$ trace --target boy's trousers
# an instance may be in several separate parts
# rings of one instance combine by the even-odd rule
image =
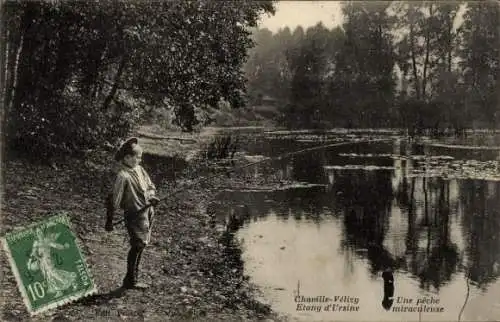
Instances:
[[[143,250],[150,243],[151,235],[151,231],[154,214],[153,206],[148,208],[139,214],[135,213],[125,213],[125,222],[130,238],[130,248],[127,259],[127,273],[124,280],[124,284],[131,285],[135,285],[138,279],[140,262]]]

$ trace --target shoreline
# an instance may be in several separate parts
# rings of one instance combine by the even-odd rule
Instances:
[[[187,161],[184,173],[175,179],[174,186],[189,185],[184,191],[157,207],[157,218],[153,227],[152,244],[145,250],[145,259],[142,264],[143,279],[152,286],[148,291],[130,291],[118,298],[103,299],[118,287],[124,274],[128,242],[123,227],[116,227],[110,234],[104,231],[105,210],[102,193],[109,166],[104,163],[109,152],[95,151],[89,160],[70,160],[60,163],[55,170],[47,165],[36,165],[21,159],[11,159],[4,162],[5,174],[2,234],[44,218],[51,213],[64,210],[69,212],[74,232],[78,236],[95,282],[99,289],[99,295],[86,298],[39,315],[31,319],[35,321],[58,319],[77,321],[100,319],[96,312],[108,312],[105,319],[116,320],[143,318],[147,320],[249,320],[279,320],[269,306],[256,300],[257,290],[244,275],[240,249],[232,237],[228,237],[221,229],[216,229],[216,219],[207,214],[207,207],[212,202],[220,187],[230,185],[234,179],[222,175],[209,182],[199,185],[189,186],[190,179],[185,177],[185,172],[193,174],[199,171],[221,171],[216,169],[210,169],[212,162],[204,164],[195,158]],[[30,319],[4,253],[0,258],[2,265],[3,287],[0,294],[3,303],[1,320]],[[202,145],[198,142],[185,145],[186,151],[201,151]],[[159,191],[169,191],[173,182],[166,181],[157,183]],[[162,160],[162,156],[146,148],[145,152]]]

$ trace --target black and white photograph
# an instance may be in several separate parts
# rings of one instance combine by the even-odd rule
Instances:
[[[500,1],[419,1],[123,0],[5,0],[0,1],[0,240],[0,321],[326,321],[425,321],[500,321]]]

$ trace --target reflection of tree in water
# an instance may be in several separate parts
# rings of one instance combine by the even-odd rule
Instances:
[[[355,171],[335,172],[336,181],[333,184],[333,191],[339,194],[338,202],[344,213],[344,225],[345,233],[343,245],[346,249],[352,248],[357,249],[367,249],[366,255],[371,264],[372,273],[374,274],[386,268],[394,266],[396,262],[392,255],[384,248],[383,243],[387,229],[390,212],[390,206],[392,198],[392,185],[390,179],[390,173],[385,171],[363,172]]]
[[[296,220],[300,220],[304,218],[310,219],[319,222],[321,214],[325,208],[330,208],[332,204],[332,196],[325,193],[324,187],[319,186],[310,188],[295,188],[277,192],[275,195],[276,200],[281,206],[285,213],[292,214]],[[327,178],[324,168],[325,156],[325,152],[320,151],[294,156],[291,161],[293,171],[291,179],[295,181],[318,184],[327,184]]]
[[[321,186],[305,188],[295,188],[280,190],[281,186],[276,186],[277,190],[264,193],[255,191],[222,193],[218,196],[219,201],[225,200],[217,212],[223,215],[235,212],[235,208],[241,205],[247,205],[251,210],[250,220],[255,220],[273,213],[285,221],[292,216],[295,220],[309,219],[319,223],[323,211],[332,207],[332,196],[325,192],[325,188]],[[245,169],[245,174],[251,176],[259,176],[265,178],[276,178],[286,181],[291,180],[301,182],[319,184],[326,184],[328,180],[324,168],[324,163],[334,154],[323,151],[314,151],[316,152],[297,155],[289,159],[262,164],[262,166]],[[287,152],[291,147],[285,147]]]
[[[407,214],[408,225],[405,243],[406,250],[405,255],[404,268],[417,277],[420,283],[420,287],[427,290],[432,286],[437,289],[451,279],[457,268],[459,261],[459,254],[456,246],[450,240],[450,200],[449,196],[450,188],[449,182],[440,178],[436,179],[423,177],[411,177],[410,183],[399,185],[400,191],[396,192],[398,206]]]
[[[499,184],[495,182],[491,182],[474,180],[466,180],[461,187],[461,191],[463,202],[464,215],[463,216],[464,238],[468,241],[467,252],[468,261],[467,265],[470,272],[470,279],[476,283],[479,287],[484,289],[491,283],[497,279],[500,274],[499,268],[500,264],[500,190]]]
[[[272,194],[268,192],[249,192],[236,190],[234,191],[222,191],[217,197],[209,206],[206,213],[210,213],[215,217],[218,222],[226,222],[234,228],[236,229],[241,227],[245,222],[252,221],[257,221],[262,219],[272,212],[279,213],[281,209],[277,208],[275,203],[269,202],[272,197]]]
[[[466,231],[466,240],[471,279],[483,287],[497,278],[500,273],[500,188],[498,183],[474,181],[457,182],[461,188],[456,195],[462,197],[450,201],[450,182],[439,178],[409,177],[402,175],[397,178],[394,185],[395,191],[390,191],[388,180],[381,179],[377,181],[367,173],[356,173],[349,176],[340,174],[337,170],[333,177],[333,192],[343,193],[339,200],[344,210],[345,246],[368,250],[366,256],[370,262],[372,274],[385,267],[408,270],[420,281],[420,287],[427,290],[431,287],[438,289],[444,284],[450,281],[456,273],[461,260],[457,245],[452,242],[450,236],[452,214],[458,211],[463,212],[463,226]],[[407,220],[408,225],[404,244],[406,249],[404,259],[397,258],[383,247],[382,243],[387,233],[385,222],[389,220],[390,215],[383,205],[388,204],[391,193],[394,195],[396,203]],[[401,163],[403,173],[407,164]],[[379,172],[379,178],[385,177]],[[367,210],[372,216],[367,217]],[[412,151],[419,153],[423,151]]]
[[[459,256],[457,248],[450,240],[450,211],[449,188],[449,182],[440,178],[435,182],[427,182],[424,178],[422,182],[425,188],[424,220],[420,225],[422,230],[427,230],[426,234],[427,245],[424,251],[420,253],[424,259],[416,261],[422,264],[417,271],[412,270],[412,273],[417,274],[420,279],[421,288],[428,289],[431,285],[437,289],[446,282],[450,281],[457,268],[459,261]],[[435,200],[436,204],[431,205],[427,196],[429,190],[430,194],[436,196]],[[430,213],[433,208],[433,214]]]
[[[294,156],[292,160],[293,168],[293,179],[300,182],[319,183],[326,183],[325,173],[323,161],[324,159],[324,153],[321,151],[314,151],[316,152],[299,155]]]
[[[283,220],[287,220],[291,217],[298,221],[306,219],[319,223],[321,219],[322,212],[331,205],[332,198],[326,194],[324,187],[319,186],[310,188],[295,188],[282,190],[268,191],[229,191],[221,192],[217,198],[218,201],[211,207],[213,212],[220,218],[225,218],[225,220],[232,216],[239,218],[243,218],[243,221],[257,221],[268,216],[270,214],[274,214],[279,218]]]
[[[409,165],[407,160],[403,160],[399,162],[401,167],[399,175],[395,179],[397,182],[397,187],[395,192],[394,190],[394,195],[395,195],[398,206],[402,208],[408,209],[410,202],[411,196],[414,192],[413,186],[414,188],[415,177],[409,179],[405,174]],[[411,180],[411,183],[408,181]]]
[[[388,268],[403,270],[411,273],[423,289],[438,288],[451,280],[458,268],[461,259],[456,245],[452,243],[450,236],[452,214],[461,213],[467,257],[472,281],[484,288],[498,277],[500,264],[500,184],[483,181],[458,181],[459,191],[454,191],[449,181],[440,179],[408,176],[406,170],[413,166],[404,160],[401,164],[402,174],[391,180],[391,173],[386,171],[328,170],[331,176],[330,191],[326,193],[320,189],[293,189],[267,193],[244,193],[236,197],[238,203],[250,206],[252,217],[265,216],[272,212],[285,220],[294,217],[299,221],[307,218],[319,221],[319,214],[324,212],[324,208],[335,208],[344,214],[343,250],[362,250],[361,254],[370,261],[372,275]],[[326,152],[300,156],[283,163],[283,175],[290,179],[322,184],[327,178],[322,163],[339,164],[331,161],[335,156]],[[407,222],[407,230],[403,231],[404,237],[400,244],[406,250],[400,259],[383,246],[384,240],[393,237],[388,225],[391,218],[391,206],[402,209],[403,222]],[[345,259],[348,265],[354,265],[356,259],[350,257]],[[414,147],[413,153],[424,154],[422,147]],[[450,200],[450,191],[461,198]]]

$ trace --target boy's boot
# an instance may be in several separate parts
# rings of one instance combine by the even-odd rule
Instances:
[[[139,252],[137,256],[137,261],[136,259],[134,270],[136,282],[135,284],[135,288],[140,289],[145,289],[149,287],[150,286],[144,283],[138,282],[139,276],[140,275],[139,272],[140,262],[144,248],[142,248]]]
[[[136,284],[135,265],[137,258],[138,253],[136,249],[132,247],[129,252],[127,258],[127,272],[125,277],[123,281],[123,288],[128,289],[134,288],[135,284]]]
[[[123,281],[123,288],[128,289],[144,289],[148,287],[146,284],[137,282],[138,277],[139,269],[138,270],[141,255],[144,247],[133,246],[129,252],[127,260],[127,273]]]

